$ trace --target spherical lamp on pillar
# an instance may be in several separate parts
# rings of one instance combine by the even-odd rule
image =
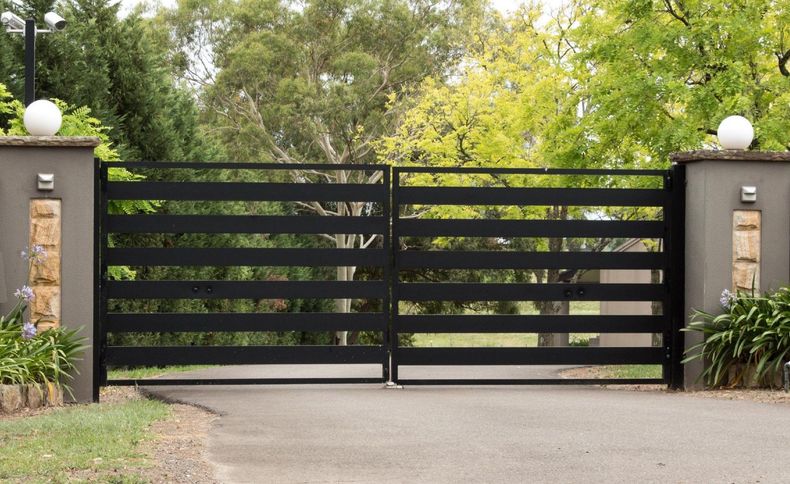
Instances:
[[[50,101],[46,100],[39,100],[30,104],[25,111],[23,120],[25,127],[30,134],[34,136],[52,136],[56,134],[60,128],[62,123],[62,116],[60,111],[56,105]]]
[[[751,144],[754,137],[754,131],[750,122],[744,117],[735,115],[725,118],[720,124],[717,131],[719,142],[722,147],[727,150],[746,150]]]

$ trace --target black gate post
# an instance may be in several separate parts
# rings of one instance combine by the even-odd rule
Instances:
[[[386,328],[383,332],[384,357],[382,378],[385,383],[390,381],[390,365],[392,360],[391,345],[391,334],[393,322],[391,316],[391,309],[393,299],[391,293],[392,289],[391,280],[394,253],[391,248],[391,223],[392,219],[391,200],[392,187],[391,178],[391,168],[387,166],[383,168],[383,183],[386,194],[384,198],[383,209],[383,216],[386,226],[382,235],[383,239],[382,247],[387,261],[383,270],[383,282],[389,286],[389,290],[385,290],[385,296],[382,302],[382,312],[388,315],[388,323]]]
[[[389,343],[390,365],[390,371],[389,380],[398,384],[398,360],[397,356],[398,340],[397,322],[399,311],[399,301],[398,288],[399,274],[398,259],[399,239],[398,222],[400,215],[400,208],[398,195],[400,180],[400,170],[397,166],[392,168],[391,189],[391,247],[392,261],[390,285],[391,300],[390,305]]]
[[[686,166],[681,164],[675,164],[670,171],[670,200],[666,216],[669,220],[666,244],[669,273],[665,277],[669,286],[669,307],[665,309],[671,321],[670,328],[671,334],[669,340],[664,342],[670,356],[668,382],[670,389],[682,389],[684,385],[684,371],[682,361],[685,349],[683,329],[686,321],[685,304],[685,212],[686,186]]]
[[[101,192],[99,198],[101,210],[100,225],[99,224],[100,236],[99,254],[100,260],[100,277],[99,281],[101,306],[99,308],[100,313],[98,321],[99,327],[98,337],[94,336],[95,339],[94,344],[99,345],[98,373],[101,386],[107,386],[107,368],[106,359],[107,337],[107,328],[106,324],[108,309],[107,304],[108,298],[107,275],[108,270],[107,255],[109,234],[108,225],[109,208],[108,187],[108,176],[109,168],[107,164],[101,164],[100,173]]]
[[[93,266],[94,273],[93,308],[93,364],[92,397],[94,402],[99,403],[100,387],[102,383],[101,373],[101,347],[99,343],[102,339],[102,331],[101,320],[103,299],[101,289],[102,285],[101,254],[102,243],[101,226],[104,210],[102,193],[103,189],[101,170],[101,162],[100,158],[94,158],[94,215],[93,219],[94,227],[94,243]]]

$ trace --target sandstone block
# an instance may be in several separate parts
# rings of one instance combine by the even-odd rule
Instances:
[[[31,303],[30,307],[31,313],[31,317],[34,321],[39,319],[50,320],[59,320],[61,312],[60,302],[60,288],[56,286],[39,286],[33,286],[35,297]]]
[[[28,384],[26,387],[26,404],[28,408],[35,409],[43,406],[45,399],[45,394],[43,389],[40,385],[36,384]]]
[[[37,325],[37,333],[41,333],[50,329],[60,327],[60,319],[54,319],[49,319],[45,321],[40,321]]]
[[[48,250],[47,257],[43,260],[33,265],[30,280],[33,285],[60,285],[61,262],[59,250]]]
[[[30,228],[30,239],[31,245],[41,245],[48,249],[60,247],[61,233],[60,218],[37,218],[31,219]]]
[[[733,265],[733,289],[751,292],[753,283],[755,292],[759,292],[759,286],[760,282],[759,277],[759,264],[754,262],[736,261]]]
[[[7,413],[15,412],[21,408],[23,404],[23,398],[22,387],[19,385],[0,385],[0,411]]]
[[[733,225],[735,230],[752,230],[759,229],[761,224],[761,212],[756,210],[735,210],[733,218]]]
[[[46,396],[46,404],[49,406],[63,406],[63,392],[61,387],[50,382],[47,382],[46,387],[47,387]]]
[[[760,230],[750,230],[748,231],[737,231],[733,232],[733,241],[734,261],[747,261],[758,262],[760,255]]]
[[[60,217],[61,211],[61,201],[53,199],[33,199],[30,204],[30,214],[31,218],[53,218]]]

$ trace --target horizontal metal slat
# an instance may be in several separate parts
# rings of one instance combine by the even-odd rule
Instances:
[[[664,349],[659,347],[614,347],[608,348],[586,347],[541,347],[519,348],[428,348],[398,347],[395,351],[395,357],[399,365],[455,366],[460,365],[593,365],[616,364],[662,364],[664,359]]]
[[[395,331],[401,333],[527,333],[550,332],[612,333],[659,333],[670,327],[668,319],[663,316],[599,316],[533,315],[397,315],[394,324]]]
[[[107,384],[111,386],[162,386],[185,385],[290,385],[313,384],[372,384],[385,382],[382,377],[345,378],[341,377],[334,378],[330,377],[324,378],[320,377],[314,378],[304,377],[306,378],[227,378],[205,379],[171,378],[127,379],[120,379],[108,380]]]
[[[213,215],[109,215],[107,233],[246,233],[283,234],[287,233],[298,234],[344,233],[381,234],[387,232],[388,222],[384,217],[307,216]]]
[[[165,169],[228,170],[277,170],[281,171],[288,170],[298,171],[303,170],[312,170],[317,171],[324,170],[329,172],[342,170],[347,171],[389,171],[388,165],[360,164],[296,163],[268,163],[246,162],[201,162],[151,161],[125,161],[123,162],[102,162],[102,169],[123,168],[148,168]]]
[[[308,266],[312,267],[327,266],[381,266],[388,263],[388,257],[383,249],[309,249],[305,248],[289,249],[246,248],[112,248],[107,250],[106,265],[111,266],[125,265],[134,266]]]
[[[388,188],[380,184],[343,184],[281,183],[243,183],[221,182],[107,182],[107,196],[109,200],[163,200],[230,201],[384,201],[388,194]]]
[[[208,313],[108,313],[105,328],[109,333],[140,332],[231,332],[254,331],[383,331],[387,329],[388,315],[379,313]]]
[[[530,252],[508,251],[420,251],[401,251],[396,253],[397,265],[399,269],[415,269],[419,268],[440,269],[662,269],[665,263],[665,253],[609,252]]]
[[[221,346],[117,347],[109,346],[105,351],[107,366],[149,366],[203,364],[216,365],[239,364],[326,364],[339,363],[358,364],[381,363],[387,354],[382,346],[241,346],[237,347]]]
[[[665,234],[664,224],[660,221],[609,221],[587,220],[496,220],[474,219],[398,219],[397,223],[399,236],[420,236],[427,237],[452,236],[475,237],[617,237],[640,238],[662,238]]]
[[[489,283],[401,283],[395,288],[401,300],[414,301],[442,300],[449,301],[493,301],[504,300],[559,301],[563,300],[608,301],[653,301],[662,300],[666,295],[666,288],[659,284],[574,284],[552,283],[543,284]]]
[[[107,286],[108,299],[171,299],[175,298],[190,299],[261,299],[284,298],[327,298],[332,299],[343,298],[379,299],[387,296],[387,284],[382,281],[108,281]]]
[[[579,206],[662,206],[668,198],[668,192],[655,189],[547,188],[499,188],[477,187],[398,187],[398,204],[485,205],[556,205]]]
[[[475,167],[446,167],[424,166],[407,166],[405,167],[393,167],[394,174],[423,173],[443,173],[466,174],[494,174],[501,175],[524,174],[547,175],[570,175],[593,176],[603,176],[622,175],[656,177],[667,177],[670,172],[666,170],[628,169],[618,169],[562,168],[497,168]]]
[[[662,379],[646,378],[624,378],[620,379],[616,378],[585,378],[579,379],[573,378],[563,378],[509,379],[504,378],[500,379],[412,379],[407,379],[399,378],[397,383],[401,385],[422,385],[426,386],[445,385],[461,385],[465,386],[484,385],[632,385],[663,384],[667,383]]]

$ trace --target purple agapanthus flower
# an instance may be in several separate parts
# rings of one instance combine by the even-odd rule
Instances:
[[[23,285],[21,289],[17,289],[13,295],[19,299],[23,299],[27,302],[31,302],[35,297],[33,290],[28,285]]]
[[[26,340],[32,339],[37,333],[37,329],[35,325],[28,321],[23,325],[22,332],[22,338]]]
[[[737,297],[737,296],[727,289],[724,289],[721,294],[720,303],[723,309],[727,310],[731,309],[731,308]]]
[[[42,261],[47,258],[47,253],[44,247],[40,245],[33,245],[29,250],[21,251],[21,257],[25,260],[31,261],[35,263]]]

